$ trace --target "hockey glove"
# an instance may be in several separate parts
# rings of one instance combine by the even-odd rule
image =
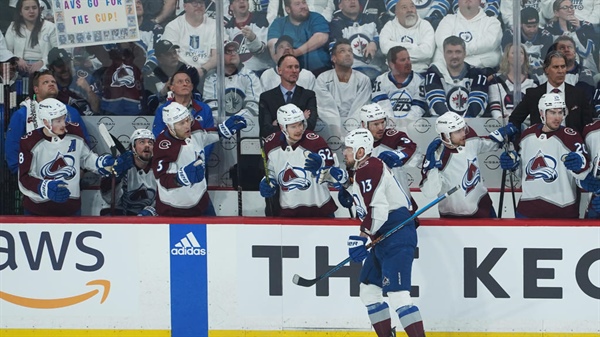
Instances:
[[[270,198],[274,196],[277,192],[278,188],[277,184],[274,184],[272,179],[270,179],[270,184],[267,180],[265,176],[261,181],[259,186],[259,190],[262,197],[266,198]]]
[[[40,184],[38,188],[39,194],[42,198],[46,199],[46,198],[58,203],[62,203],[66,202],[69,198],[71,193],[67,186],[67,183],[61,180],[43,180]]]
[[[323,167],[324,163],[323,158],[318,154],[313,152],[307,151],[305,151],[305,165],[304,169],[310,172],[314,175],[317,176],[319,170]]]
[[[234,115],[229,117],[226,121],[218,125],[219,132],[220,136],[228,139],[232,137],[236,133],[240,130],[246,128],[247,124],[245,118],[239,115]]]
[[[367,239],[366,237],[358,236],[350,236],[347,243],[349,250],[349,255],[354,262],[360,263],[368,256],[368,252],[365,245],[366,245]]]
[[[580,184],[583,189],[590,192],[599,191],[600,191],[600,180],[595,178],[591,172],[590,174],[588,174],[584,180],[580,180]]]
[[[117,177],[121,177],[125,172],[132,168],[134,164],[134,160],[132,151],[127,151],[117,158],[115,165],[113,168],[115,173]]]
[[[397,152],[391,151],[385,151],[381,153],[380,153],[378,157],[380,159],[389,167],[391,168],[395,167],[399,167],[403,165],[403,161],[406,156],[403,152],[400,152],[400,156]]]
[[[317,182],[320,184],[326,182],[338,190],[341,190],[348,179],[348,173],[344,170],[338,167],[333,166],[329,167],[325,167],[318,172]]]
[[[111,175],[114,172],[113,167],[115,164],[115,159],[110,155],[102,155],[97,158],[96,162],[96,166],[98,170],[98,174],[107,177]]]
[[[507,125],[496,130],[489,134],[489,138],[497,143],[502,144],[508,140],[508,141],[512,140],[514,136],[518,133],[518,129],[511,123],[508,123]]]
[[[509,152],[503,152],[500,156],[500,164],[503,170],[507,170],[514,171],[519,167],[520,161],[518,155],[515,151],[511,151]]]
[[[140,216],[158,216],[158,215],[154,207],[150,206],[146,206],[145,208],[140,211],[137,215]]]
[[[562,157],[565,167],[569,170],[574,172],[578,172],[582,170],[585,165],[584,157],[580,154],[576,152],[571,152],[566,155]]]
[[[190,186],[196,183],[198,183],[204,180],[205,173],[205,169],[202,160],[197,160],[184,167],[178,169],[176,178],[178,183],[182,186]]]
[[[441,168],[442,164],[441,159],[436,159],[436,152],[438,148],[442,143],[442,140],[439,138],[435,138],[429,145],[425,156],[425,160],[423,166],[423,171],[428,171],[434,168]],[[444,148],[442,152],[443,155]]]
[[[338,200],[343,207],[347,208],[351,208],[353,205],[353,198],[351,194],[345,189],[341,189],[338,194]]]

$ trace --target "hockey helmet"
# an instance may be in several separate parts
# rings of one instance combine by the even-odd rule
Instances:
[[[378,103],[370,103],[372,104],[367,104],[361,107],[360,114],[360,119],[362,124],[364,128],[368,128],[368,122],[374,121],[387,118],[387,114]]]
[[[39,104],[39,112],[41,120],[46,120],[50,123],[54,119],[67,115],[68,112],[65,104],[54,98],[48,98],[43,100]]]
[[[450,142],[450,134],[453,132],[458,131],[462,129],[467,128],[464,118],[454,112],[448,111],[441,116],[437,118],[435,126],[436,131],[441,137],[442,141],[446,144],[450,146],[456,146]]]
[[[171,102],[171,103],[163,108],[163,121],[170,129],[174,129],[174,124],[187,118],[189,118],[193,121],[190,111],[184,106],[179,103],[175,102]]]
[[[349,132],[345,138],[344,143],[346,147],[352,148],[354,153],[353,156],[354,160],[358,162],[363,159],[368,155],[372,153],[373,147],[374,139],[370,131],[366,129],[362,128],[358,128]],[[360,148],[363,148],[365,152],[364,156],[361,158],[356,158],[356,154]]]
[[[545,123],[546,117],[546,111],[550,109],[562,109],[564,117],[566,117],[568,113],[564,99],[560,95],[556,93],[548,93],[543,95],[542,95],[538,103],[538,107],[541,119],[543,123]]]
[[[296,123],[301,121],[305,121],[304,113],[300,108],[295,105],[290,103],[282,106],[277,110],[277,120],[280,125],[285,127],[288,125]]]
[[[150,139],[154,141],[155,139],[154,135],[151,130],[145,129],[141,129],[141,128],[135,130],[130,137],[130,143],[132,148],[133,148],[136,140],[141,139]]]

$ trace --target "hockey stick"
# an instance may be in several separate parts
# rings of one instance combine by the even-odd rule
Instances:
[[[237,161],[236,172],[238,184],[237,188],[238,200],[238,216],[242,216],[243,214],[243,200],[242,196],[243,192],[241,174],[240,160],[241,156],[241,131],[238,131],[238,132],[236,136],[237,154]]]
[[[117,149],[112,137],[107,128],[105,124],[101,123],[98,125],[99,132],[105,143],[109,148],[112,156],[115,158],[117,153]],[[112,173],[111,176],[111,202],[110,207],[112,216],[115,216],[116,194],[116,177],[115,172],[113,168],[111,168]]]
[[[411,216],[395,227],[386,233],[370,243],[366,245],[366,249],[370,249],[402,228],[408,223],[455,192],[461,187],[459,185],[452,188],[445,193],[434,200],[427,205],[417,211]],[[307,279],[303,278],[296,273],[293,277],[292,282],[297,285],[304,287],[309,287],[315,284],[321,280],[327,278],[340,269],[346,264],[352,260],[352,257],[348,257],[344,260],[325,273],[320,275],[314,279]]]
[[[268,165],[264,148],[264,139],[261,137],[259,137],[261,153],[261,157],[262,157],[265,175],[265,177],[267,184],[272,187],[273,186],[270,181],[270,179]],[[267,204],[269,208],[272,217],[276,215],[272,212],[274,211],[273,209],[272,198],[265,198]]]

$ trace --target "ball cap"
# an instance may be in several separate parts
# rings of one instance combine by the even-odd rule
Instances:
[[[536,9],[532,7],[527,7],[521,10],[521,24],[534,24],[539,23],[539,15]]]
[[[63,64],[69,61],[71,61],[71,55],[64,49],[62,49],[54,47],[49,51],[48,56],[48,61],[49,65],[56,65]]]
[[[157,55],[161,55],[165,53],[174,49],[179,49],[180,47],[167,40],[159,40],[154,46],[155,54]]]

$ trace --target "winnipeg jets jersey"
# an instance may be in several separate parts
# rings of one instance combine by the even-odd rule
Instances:
[[[365,57],[364,54],[365,49],[370,42],[374,42],[379,44],[379,36],[377,24],[377,15],[361,13],[355,21],[347,17],[340,11],[335,13],[330,24],[330,34],[331,39],[330,48],[338,41],[343,38],[348,39],[350,43],[354,57],[353,68],[362,67],[372,67],[379,70],[379,67],[371,63],[372,60]]]
[[[542,131],[542,124],[536,124],[523,131],[520,147],[522,194],[517,207],[517,212],[529,218],[579,218],[579,195],[576,184],[576,179],[584,179],[589,172],[589,159],[583,150],[584,144],[582,138],[575,130],[561,126],[557,131],[546,133]],[[567,169],[562,161],[562,157],[572,151],[582,153],[586,158],[585,166],[581,172],[575,173]]]
[[[458,78],[451,77],[444,63],[434,63],[428,70],[425,76],[424,86],[425,90],[425,95],[431,116],[440,116],[446,112],[451,111],[465,117],[476,117],[480,116],[484,113],[487,106],[488,98],[488,85],[486,76],[480,70],[466,63],[461,74]]]
[[[120,180],[116,188],[116,208],[124,210],[128,214],[137,214],[147,206],[155,206],[155,202],[157,193],[157,183],[151,168],[151,160],[145,168],[139,169],[135,166],[127,171],[125,175]],[[111,197],[110,188],[105,188],[105,183],[110,184],[110,178],[102,179],[102,197],[107,203],[111,203]]]
[[[206,179],[189,186],[181,186],[176,182],[176,178],[178,170],[199,159],[203,160],[201,165],[206,165],[204,147],[218,141],[219,137],[216,129],[202,129],[199,123],[193,123],[192,128],[192,136],[184,140],[173,138],[167,130],[159,134],[155,143],[152,170],[157,181],[158,195],[156,202],[156,210],[159,216],[201,216],[209,204]]]
[[[454,149],[449,149],[442,144],[436,153],[436,158],[440,158],[442,165],[439,169],[434,168],[426,172],[422,172],[421,190],[428,198],[434,198],[455,186],[460,185],[460,189],[440,202],[437,206],[441,217],[454,217],[458,216],[469,217],[489,217],[492,209],[492,203],[482,179],[478,155],[481,153],[494,151],[498,149],[498,144],[488,138],[478,137],[473,129],[469,129],[465,145]]]
[[[419,119],[428,109],[425,97],[424,77],[413,71],[404,82],[399,83],[395,80],[391,72],[388,72],[378,76],[373,84],[372,98],[372,102],[378,103],[386,112],[390,116],[396,118]]]
[[[573,31],[563,31],[558,21],[550,21],[548,25],[545,27],[548,32],[553,35],[555,39],[562,35],[570,36],[575,42],[576,51],[582,61],[582,64],[589,69],[598,69],[595,58],[598,55],[597,50],[598,46],[596,44],[597,35],[591,23],[587,21],[580,21],[580,27]]]
[[[388,219],[388,215],[401,208],[411,209],[411,204],[410,197],[398,182],[388,167],[379,159],[371,156],[368,160],[359,165],[354,174],[354,179],[351,191],[354,201],[358,217],[362,222],[361,231],[374,236],[377,232]]]
[[[216,24],[215,20],[210,18],[205,14],[203,23],[197,27],[191,26],[185,19],[185,15],[180,16],[170,22],[166,27],[161,39],[169,41],[176,45],[180,45],[179,56],[181,61],[196,68],[200,68],[203,64],[207,62],[210,57],[212,49],[216,49],[216,32],[215,30]]]
[[[269,24],[264,13],[255,12],[250,14],[250,16],[246,22],[237,23],[233,17],[225,26],[225,33],[229,41],[234,41],[238,42],[240,46],[238,50],[240,60],[248,70],[259,71],[272,67],[273,63],[269,51],[266,45],[268,28]],[[251,28],[256,37],[253,41],[249,41],[242,33],[241,28],[246,27]]]
[[[47,137],[43,132],[43,127],[30,132],[22,137],[19,156],[19,188],[24,195],[24,208],[35,215],[54,216],[70,216],[76,214],[81,208],[80,191],[81,170],[85,169],[96,172],[98,171],[97,162],[98,156],[90,150],[84,139],[83,133],[79,125],[69,123],[66,128],[67,132],[63,137]],[[40,183],[45,180],[61,180],[65,182],[71,194],[67,202],[63,203],[57,203],[41,196],[39,190]]]
[[[205,81],[203,94],[204,100],[211,108],[214,111],[219,109],[224,112],[227,116],[234,115],[244,108],[248,109],[253,115],[258,116],[258,103],[260,95],[263,91],[261,83],[255,74],[243,66],[238,72],[230,76],[225,76],[224,87],[225,93],[224,97],[225,107],[218,107],[217,86],[217,80],[218,78],[216,73],[211,74]]]
[[[504,114],[504,118],[507,119],[514,109],[514,99],[513,95],[514,87],[514,83],[504,75],[501,74],[496,76],[496,80],[492,81],[489,87],[489,107],[492,117],[499,120]],[[526,92],[527,89],[537,87],[537,83],[532,79],[527,78],[522,81],[521,86],[521,92]],[[500,81],[504,82],[509,91],[508,94],[499,80]]]
[[[305,151],[309,151],[319,154],[324,158],[325,167],[334,165],[333,152],[328,146],[324,139],[312,132],[305,132],[301,140],[292,146],[288,145],[282,132],[279,131],[268,136],[265,140],[265,149],[270,179],[277,182],[280,192],[281,216],[290,217],[327,217],[336,212],[337,207],[330,194],[327,183],[318,184],[315,176],[304,168],[306,158]]]
[[[399,156],[403,161],[403,166],[391,168],[392,171],[397,180],[401,185],[406,194],[410,197],[410,190],[407,172],[404,167],[412,158],[418,145],[410,139],[406,133],[391,128],[387,128],[381,140],[375,142],[371,156],[374,157],[378,157],[383,151],[392,151],[399,155]]]

